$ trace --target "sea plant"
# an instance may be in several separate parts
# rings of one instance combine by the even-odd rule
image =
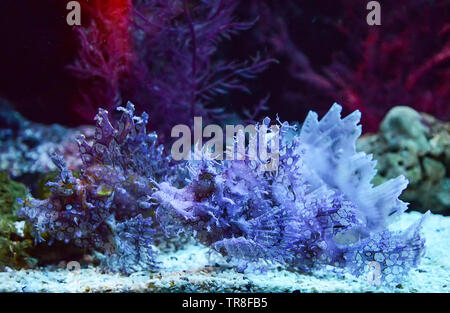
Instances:
[[[83,80],[90,82],[90,86],[82,88],[86,103],[82,106],[85,116],[90,120],[96,108],[105,107],[112,110],[128,99],[150,114],[154,120],[151,127],[158,130],[161,137],[169,136],[171,128],[179,123],[190,124],[192,115],[218,120],[224,116],[223,108],[214,106],[214,99],[231,91],[251,92],[242,81],[254,78],[276,60],[265,59],[259,54],[246,60],[229,60],[220,54],[219,46],[222,41],[231,39],[235,35],[252,27],[256,21],[239,21],[233,16],[239,1],[233,0],[222,0],[218,1],[206,0],[199,1],[177,0],[147,0],[143,1],[116,0],[113,6],[95,6],[92,25],[78,29],[80,36],[79,58],[69,67],[73,73]]]
[[[9,267],[17,268],[24,267],[30,267],[35,264],[35,260],[29,256],[29,251],[32,246],[32,238],[28,232],[24,221],[20,221],[17,215],[17,211],[20,207],[17,201],[18,198],[23,197],[27,194],[27,190],[26,186],[11,179],[8,173],[0,171],[0,268]]]

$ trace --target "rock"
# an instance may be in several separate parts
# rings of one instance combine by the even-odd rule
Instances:
[[[18,198],[25,198],[27,194],[27,189],[24,185],[11,180],[9,176],[6,172],[0,172],[0,269],[7,267],[13,268],[28,267],[32,267],[36,264],[36,260],[30,257],[29,252],[33,245],[33,240],[26,227],[25,222],[17,220],[17,211],[20,205],[16,202]]]
[[[357,142],[357,149],[374,155],[374,159],[378,161],[377,168],[378,174],[372,182],[376,185],[403,174],[409,181],[408,187],[401,196],[402,200],[410,203],[410,208],[423,212],[428,210],[450,215],[450,122],[442,122],[431,116],[423,113],[419,113],[408,107],[394,107],[386,116],[380,126],[380,134],[370,134],[362,136]]]
[[[430,130],[422,123],[422,119],[419,113],[409,107],[399,106],[401,107],[395,107],[389,111],[385,118],[380,125],[380,131],[388,146],[391,151],[402,150],[407,150],[416,155],[423,155],[430,151],[430,144],[427,138]]]
[[[27,120],[17,112],[13,110],[12,106],[0,99],[0,170],[7,171],[13,178],[20,178],[24,176],[33,176],[33,179],[42,174],[54,171],[56,168],[48,155],[53,152],[58,152],[65,155],[71,168],[77,168],[80,158],[78,158],[78,148],[75,139],[81,133],[85,133],[88,138],[94,134],[93,127],[82,127],[75,129],[69,129],[57,124],[51,125],[46,125],[32,122]]]

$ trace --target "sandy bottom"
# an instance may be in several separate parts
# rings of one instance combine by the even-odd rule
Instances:
[[[278,266],[272,266],[264,273],[238,273],[219,256],[203,246],[191,244],[176,252],[160,255],[161,269],[154,273],[138,273],[128,276],[104,273],[93,267],[72,271],[60,269],[41,268],[32,270],[9,271],[0,273],[0,292],[7,292],[291,292],[295,291],[306,292],[450,292],[450,218],[432,214],[424,225],[423,233],[426,239],[427,250],[420,266],[412,271],[409,276],[398,286],[371,286],[366,277],[356,278],[349,274],[337,274],[325,269],[309,275],[288,271]],[[419,212],[405,213],[393,227],[401,229],[405,228],[422,216]]]

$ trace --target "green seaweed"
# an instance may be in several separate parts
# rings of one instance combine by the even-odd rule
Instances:
[[[37,198],[42,200],[50,197],[52,193],[49,186],[45,185],[49,182],[54,181],[58,174],[58,171],[53,171],[48,173],[41,175],[37,183],[37,195],[36,193]]]
[[[33,245],[32,239],[27,230],[27,227],[24,221],[20,221],[17,216],[17,211],[20,206],[16,199],[26,197],[28,193],[27,188],[23,184],[13,181],[7,173],[0,171],[0,269],[7,267],[17,268],[26,267],[31,267],[37,262],[29,256],[29,250]]]

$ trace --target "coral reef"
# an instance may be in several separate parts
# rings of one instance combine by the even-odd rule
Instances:
[[[26,228],[25,222],[19,220],[17,216],[17,211],[20,207],[16,199],[23,197],[27,194],[27,188],[23,185],[12,180],[6,172],[0,171],[0,270],[7,266],[8,267],[16,268],[21,267],[31,267],[36,263],[34,259],[29,256],[29,250],[32,246],[32,238]]]
[[[130,18],[132,11],[132,5],[130,0],[115,0],[106,2],[97,0],[86,4],[91,20],[90,26],[76,29],[81,47],[78,52],[78,59],[68,67],[76,77],[82,80],[81,91],[84,101],[83,105],[76,105],[75,110],[89,122],[98,110],[98,103],[103,103],[102,107],[106,109],[111,110],[120,105],[121,97],[120,86],[131,70],[130,66],[135,58],[129,34]]]
[[[450,123],[444,123],[427,114],[419,113],[408,107],[394,107],[386,116],[381,125],[379,134],[368,134],[359,139],[357,146],[358,150],[373,154],[378,163],[377,167],[378,173],[372,182],[379,184],[399,175],[404,175],[409,181],[409,185],[400,198],[411,203],[410,208],[424,212],[429,209],[437,213],[450,214],[450,170]]]
[[[17,36],[4,52],[0,95],[9,99],[15,107],[0,98],[0,291],[94,291],[289,291],[447,291],[450,278],[450,240],[450,184],[450,0],[400,0],[382,3],[381,26],[367,25],[367,1],[356,3],[352,1],[184,0],[85,0],[82,6],[82,26],[67,27],[61,10],[67,13],[63,3],[55,4],[45,15],[37,14],[46,5],[30,5],[34,14],[20,14],[24,3],[11,7],[3,28],[22,30],[43,24],[30,36]],[[235,125],[233,137],[222,129],[203,147],[197,136],[212,137],[207,128],[193,126],[194,117],[202,117],[204,124]],[[167,150],[176,134],[175,124],[182,127],[183,151],[193,158],[181,160]],[[68,128],[83,120],[97,125],[70,129],[59,125],[45,125],[37,122],[64,122]],[[194,145],[183,140],[190,136],[189,127],[194,127]],[[215,153],[226,145],[225,160]],[[239,130],[243,123],[257,131]]]

